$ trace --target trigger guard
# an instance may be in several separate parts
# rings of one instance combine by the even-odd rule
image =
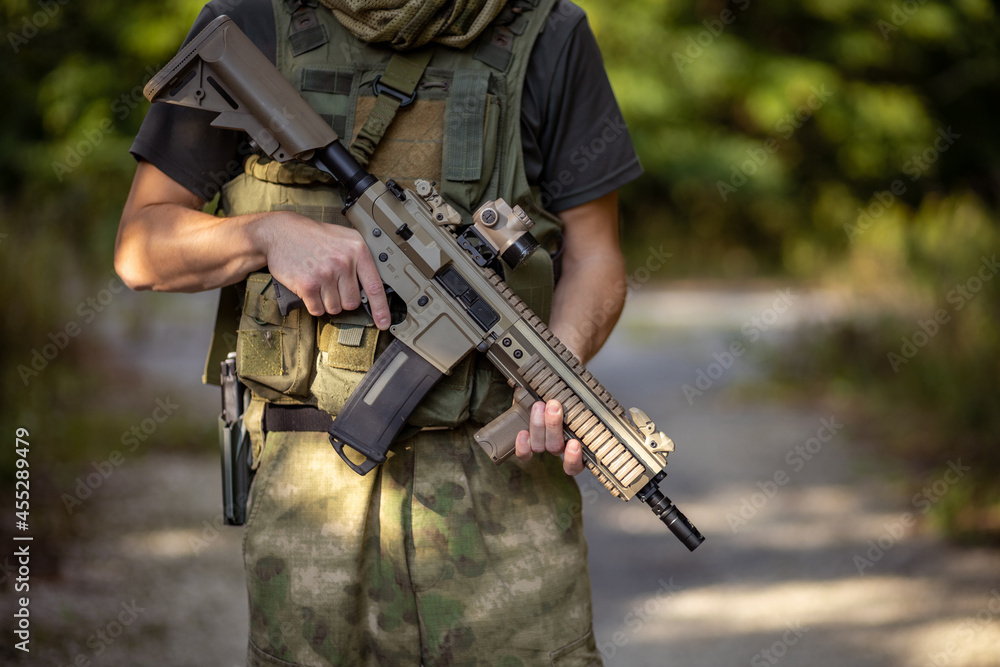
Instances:
[[[390,311],[391,325],[395,325],[399,324],[405,320],[405,314],[399,314],[398,311],[393,309],[393,297],[397,294],[391,286],[383,283],[386,297]],[[369,317],[374,321],[370,302],[365,291],[361,288],[361,300],[362,306]],[[403,303],[402,299],[397,297],[398,303]]]

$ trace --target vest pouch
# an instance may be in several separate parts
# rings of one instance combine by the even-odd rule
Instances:
[[[281,316],[275,296],[271,274],[264,272],[254,272],[247,277],[243,309],[237,336],[237,375],[258,396],[274,402],[300,402],[288,399],[307,399],[313,370],[316,328],[315,320],[304,307],[295,309],[286,316]]]
[[[317,329],[318,351],[315,360],[315,371],[310,390],[317,400],[317,407],[336,417],[354,390],[374,362],[379,344],[379,331],[365,310],[360,308],[352,311],[345,311],[335,315],[327,315],[319,319]]]
[[[457,95],[457,91],[453,91],[446,114],[442,169],[440,191],[445,199],[463,210],[472,212],[486,199],[492,199],[499,195],[494,177],[497,164],[501,109],[499,99],[494,95],[486,93],[486,77],[477,77],[481,82],[481,94],[462,101]],[[455,80],[465,79],[466,72],[458,72]]]
[[[317,338],[318,350],[311,390],[317,401],[317,407],[336,417],[375,360],[390,343],[393,337],[389,335],[381,335],[368,314],[362,309],[322,317],[319,321]],[[406,421],[412,427],[439,426],[457,426],[468,418],[470,397],[472,393],[471,371],[475,355],[471,354],[456,365],[451,374],[444,377],[435,388],[417,407]]]

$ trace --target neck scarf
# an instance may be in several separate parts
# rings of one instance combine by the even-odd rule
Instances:
[[[386,43],[396,50],[403,51],[418,48],[432,41],[455,48],[465,48],[499,13],[508,0],[321,0],[323,4],[331,9],[340,23],[361,40],[373,43]]]

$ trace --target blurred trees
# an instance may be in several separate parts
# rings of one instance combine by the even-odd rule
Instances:
[[[869,237],[885,234],[878,228],[906,224],[927,197],[971,196],[991,209],[996,203],[1000,141],[994,127],[1000,70],[1000,22],[988,0],[965,0],[951,4],[922,0],[814,0],[803,2],[625,0],[617,3],[585,2],[648,175],[630,195],[629,231],[638,235],[670,235],[684,251],[677,270],[685,273],[709,259],[723,275],[753,275],[776,272],[809,277],[857,249],[844,227],[858,225],[859,209],[878,211],[876,195],[901,178],[904,188],[882,215],[874,215]],[[939,132],[952,135],[947,142],[939,141]]]
[[[108,404],[115,392],[104,377],[86,372],[101,364],[94,356],[94,306],[86,305],[115,279],[111,258],[118,220],[136,164],[127,151],[148,105],[141,93],[146,80],[175,52],[202,4],[194,1],[170,3],[122,3],[109,0],[0,0],[3,16],[3,49],[0,85],[6,94],[0,112],[0,296],[6,305],[0,345],[4,351],[0,391],[0,424],[7,433],[17,426],[44,425],[52,461],[67,456],[86,456],[87,442],[116,442],[121,429],[110,420]],[[3,450],[0,467],[10,461],[9,451]]]
[[[626,233],[638,249],[661,243],[674,252],[673,274],[735,278],[772,275],[843,287],[868,298],[866,314],[848,323],[812,329],[777,354],[777,371],[799,391],[807,385],[859,407],[875,439],[911,461],[930,479],[953,458],[972,465],[971,482],[939,504],[939,515],[953,531],[1000,530],[1000,317],[998,205],[1000,137],[995,124],[1000,93],[1000,20],[989,0],[858,0],[694,1],[625,0],[614,3],[585,1],[647,174],[626,196]]]

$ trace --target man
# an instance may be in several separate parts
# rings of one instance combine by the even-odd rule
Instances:
[[[131,150],[139,162],[116,242],[115,268],[132,289],[199,291],[245,282],[238,348],[240,374],[255,393],[248,415],[257,466],[244,546],[251,611],[249,665],[407,664],[600,664],[591,629],[590,595],[578,491],[569,476],[582,471],[581,443],[562,441],[562,408],[556,401],[533,406],[530,428],[516,438],[517,460],[495,467],[470,436],[511,402],[509,390],[483,360],[469,357],[425,399],[385,463],[361,478],[336,456],[322,427],[301,426],[305,412],[327,422],[385,343],[392,313],[372,258],[360,236],[338,216],[340,192],[323,175],[250,155],[238,134],[209,128],[206,113],[154,104]],[[547,253],[536,252],[541,267],[507,277],[536,311],[551,311],[550,328],[584,362],[597,352],[616,321],[624,299],[624,268],[618,242],[616,189],[641,173],[583,12],[564,0],[375,1],[358,10],[342,0],[217,2],[205,7],[191,34],[226,12],[331,123],[374,174],[404,182],[418,176],[436,181],[446,199],[466,216],[482,202],[500,196],[529,210],[546,245],[561,248],[560,277],[553,293]],[[302,297],[306,307],[285,319],[268,310],[272,277]],[[220,187],[223,218],[201,212]],[[406,79],[411,72],[409,91],[380,84]],[[371,319],[360,310],[362,289],[370,302]]]

